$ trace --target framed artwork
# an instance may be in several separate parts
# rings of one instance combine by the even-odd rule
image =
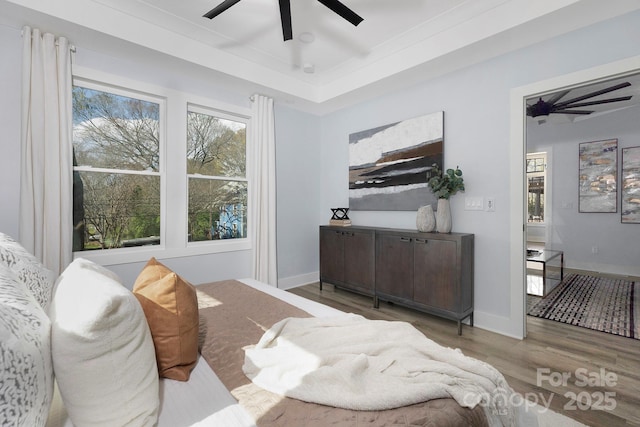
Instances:
[[[349,139],[349,206],[351,210],[387,211],[396,210],[416,211],[421,206],[432,203],[435,209],[437,201],[427,184],[429,172],[435,162],[442,169],[443,161],[444,127],[444,111],[434,113],[350,134]]]
[[[617,189],[616,185],[617,175],[617,149],[618,143],[617,139],[579,143],[579,212],[589,212],[612,213],[617,212]]]
[[[621,223],[640,223],[640,147],[622,148],[622,169],[621,182],[622,186],[621,191]]]

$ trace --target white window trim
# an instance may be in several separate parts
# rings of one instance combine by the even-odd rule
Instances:
[[[161,245],[103,250],[74,252],[74,258],[86,258],[105,266],[138,262],[145,262],[152,257],[162,259],[193,256],[227,252],[251,250],[253,246],[250,237],[244,238],[197,242],[188,242],[187,229],[188,177],[186,171],[186,159],[187,111],[194,106],[202,108],[210,113],[223,114],[228,118],[237,121],[243,118],[247,126],[247,135],[250,134],[251,112],[249,108],[223,103],[216,100],[191,94],[80,66],[74,66],[73,74],[74,84],[78,83],[85,87],[95,82],[97,89],[108,87],[115,92],[122,89],[124,96],[138,95],[142,97],[147,96],[156,103],[158,99],[164,100],[164,107],[161,105],[160,144],[161,205]],[[171,209],[168,205],[176,205],[169,201],[182,200],[180,209]],[[250,163],[247,155],[247,175],[244,179],[248,180]],[[248,204],[252,203],[250,184],[248,190]],[[168,159],[185,159],[168,165]],[[247,138],[247,154],[250,152],[249,145],[251,141]],[[251,227],[251,220],[249,216],[247,226]],[[166,118],[171,117],[170,123]]]

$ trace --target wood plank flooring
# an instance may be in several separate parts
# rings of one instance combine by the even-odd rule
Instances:
[[[464,354],[488,362],[502,372],[513,389],[542,404],[550,401],[550,408],[590,426],[640,426],[640,340],[621,337],[547,320],[529,317],[527,321],[528,337],[521,341],[464,324],[462,336],[457,336],[457,328],[454,322],[387,303],[381,302],[379,310],[373,308],[372,298],[335,288],[325,283],[321,293],[317,283],[291,289],[292,293],[336,308],[343,311],[356,313],[372,319],[398,320],[410,322],[427,336],[443,346],[461,349]],[[552,381],[566,371],[570,376],[563,385]],[[539,369],[548,369],[548,376],[543,374]],[[606,381],[593,382],[600,379],[602,372]],[[596,409],[598,404],[605,408],[616,407],[612,409]],[[585,379],[590,381],[588,385],[583,385]]]

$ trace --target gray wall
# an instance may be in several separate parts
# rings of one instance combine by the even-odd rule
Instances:
[[[320,122],[317,117],[277,104],[275,110],[276,125],[277,211],[277,243],[279,287],[284,288],[312,282],[317,280],[319,249],[317,242],[318,225],[323,218],[320,214],[320,202],[319,193],[322,181],[320,162],[321,134]]]

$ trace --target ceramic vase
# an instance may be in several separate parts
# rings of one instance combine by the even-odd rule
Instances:
[[[448,199],[438,199],[438,202],[436,216],[436,228],[437,232],[442,233],[450,233],[452,228],[452,220],[450,207],[450,203]]]
[[[436,219],[431,205],[427,205],[419,208],[417,212],[416,221],[416,226],[418,231],[423,232],[431,232],[435,229],[436,225]]]

